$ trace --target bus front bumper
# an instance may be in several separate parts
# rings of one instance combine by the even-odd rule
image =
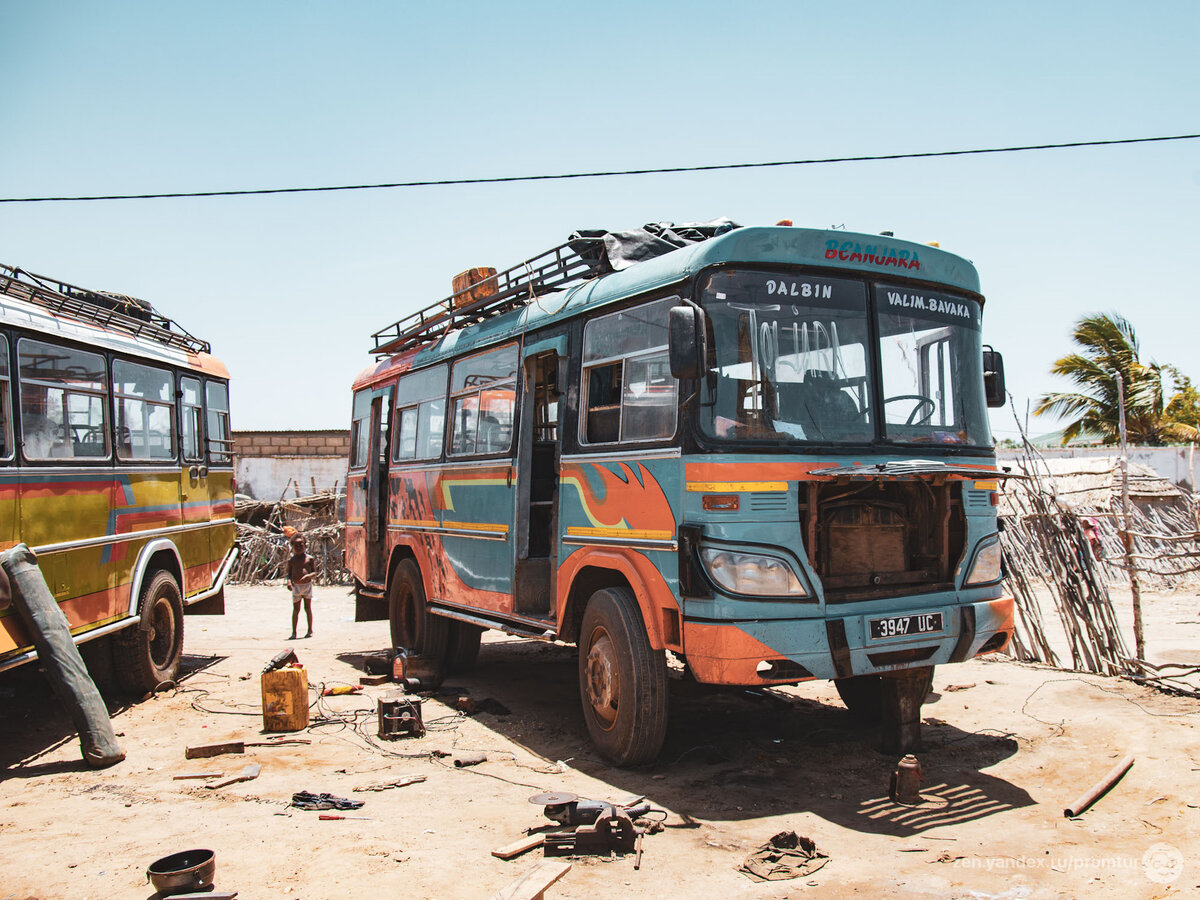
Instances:
[[[1006,648],[1013,630],[1013,601],[1010,597],[920,610],[919,616],[941,613],[941,630],[925,633],[871,638],[871,620],[898,618],[895,613],[800,619],[737,621],[722,623],[684,620],[684,649],[687,663],[696,680],[705,683],[747,686],[792,683],[805,680],[842,678],[958,662]]]

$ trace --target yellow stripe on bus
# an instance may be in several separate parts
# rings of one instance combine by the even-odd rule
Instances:
[[[570,526],[566,532],[568,537],[597,537],[620,538],[635,540],[670,540],[673,536],[672,531],[659,530],[612,528],[593,528],[577,526]]]
[[[470,523],[446,521],[442,523],[442,527],[449,529],[469,530],[493,533],[507,533],[509,527],[503,524],[481,523]]]
[[[769,482],[687,482],[687,492],[718,493],[749,492],[786,492],[788,488],[788,482],[767,481]]]

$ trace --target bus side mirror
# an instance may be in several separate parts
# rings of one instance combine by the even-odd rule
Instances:
[[[669,355],[671,374],[677,379],[697,379],[705,375],[707,354],[706,333],[704,322],[704,313],[698,305],[686,304],[673,307],[669,312]]]
[[[983,349],[983,372],[986,402],[987,406],[992,408],[1005,406],[1006,397],[1004,367],[1002,355],[988,346]]]

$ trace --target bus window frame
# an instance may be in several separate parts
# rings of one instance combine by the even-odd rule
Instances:
[[[12,413],[12,368],[11,351],[13,344],[7,333],[0,332],[0,405],[0,438],[3,442],[0,455],[0,463],[10,463],[15,459],[16,451],[15,429]]]
[[[361,460],[356,462],[358,437],[364,422],[369,430],[371,419],[371,403],[372,395],[379,386],[371,386],[355,391],[352,398],[352,411],[348,459],[347,458],[348,470],[357,472],[366,470],[370,461],[370,442],[369,431],[366,437],[366,443]],[[365,416],[361,417],[357,416],[360,397],[365,404]]]
[[[205,408],[205,390],[203,380],[198,374],[191,374],[183,370],[176,370],[176,395],[177,435],[179,447],[179,458],[186,464],[202,464],[206,462],[207,435],[207,416]],[[199,415],[196,423],[197,431],[197,451],[195,456],[189,456],[186,445],[184,427],[185,411],[189,409],[199,410]],[[196,405],[185,404],[183,381],[191,381],[196,384],[198,401]]]
[[[233,467],[233,444],[231,426],[229,382],[223,379],[207,377],[203,379],[205,422],[204,448],[209,467]],[[224,414],[224,438],[213,438],[209,420],[213,411],[209,406],[208,391],[210,385],[222,386],[225,391],[225,408],[217,411]],[[222,444],[223,447],[214,452],[214,444]]]
[[[674,445],[680,440],[680,428],[684,417],[679,409],[680,381],[668,375],[674,381],[673,426],[669,434],[647,438],[623,439],[625,422],[626,368],[628,362],[668,351],[668,343],[639,348],[634,352],[589,360],[587,356],[589,330],[596,324],[613,317],[657,304],[682,303],[681,293],[673,292],[648,299],[643,297],[618,309],[607,309],[601,314],[586,319],[582,324],[579,354],[579,399],[575,410],[576,420],[576,440],[581,450],[601,450],[607,452],[622,446],[651,447],[658,445]],[[617,439],[610,441],[589,441],[587,436],[590,392],[590,373],[620,361],[622,379],[619,393]]]
[[[445,420],[449,426],[443,428],[444,453],[448,459],[464,459],[511,458],[514,452],[520,414],[517,388],[521,364],[520,341],[512,340],[452,360],[450,367],[449,393],[446,400]],[[478,423],[484,408],[484,397],[488,392],[510,390],[512,406],[509,422],[508,444],[504,449],[478,452],[479,427]],[[501,352],[508,349],[512,351],[515,365],[512,376],[481,384],[473,384],[454,391],[453,387],[457,368],[485,355]],[[454,441],[456,430],[456,405],[460,400],[476,397],[477,407],[475,415],[476,424],[473,436],[473,447],[472,451],[454,452]]]
[[[451,366],[449,362],[441,362],[420,369],[412,370],[400,376],[396,382],[391,424],[392,430],[392,462],[404,465],[440,461],[446,453],[448,393]],[[420,416],[422,408],[440,401],[442,405],[442,426],[440,438],[436,443],[437,451],[431,455],[419,456]],[[414,381],[423,377],[435,377],[438,368],[443,369],[440,391],[413,401],[406,398],[402,402],[403,390],[406,380]],[[416,420],[414,436],[414,456],[401,456],[401,430],[404,413],[415,410]]]
[[[47,340],[45,336],[38,333],[34,336],[21,334],[15,340],[17,393],[19,410],[23,408],[25,384],[59,390],[67,393],[68,389],[61,384],[37,379],[24,379],[21,374],[20,353],[21,344],[26,342],[88,355],[99,358],[104,376],[105,385],[103,390],[71,388],[70,393],[99,398],[102,421],[99,427],[104,439],[105,453],[101,455],[39,456],[30,456],[25,449],[25,428],[24,413],[19,411],[20,425],[20,458],[27,466],[48,466],[113,465],[112,421],[110,417],[112,396],[110,371],[111,357],[108,353],[69,342]],[[66,430],[71,428],[69,421],[64,423]]]
[[[150,364],[141,360],[114,356],[110,361],[109,372],[109,390],[112,410],[113,452],[116,464],[140,466],[145,465],[179,466],[182,434],[178,426],[177,412],[176,387],[179,371],[176,367],[164,367]],[[120,451],[121,441],[117,440],[120,436],[118,405],[121,400],[136,400],[148,406],[170,407],[170,427],[171,455],[166,457],[123,455]],[[154,372],[166,375],[171,395],[171,401],[154,400],[135,394],[126,394],[117,390],[116,369],[118,365],[135,366]]]

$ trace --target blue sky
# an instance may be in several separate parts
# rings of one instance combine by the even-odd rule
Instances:
[[[1192,2],[1003,4],[754,2],[454,3],[45,2],[0,0],[1,197],[241,189],[483,177],[947,150],[1200,132],[1200,55],[1195,52],[1200,6]],[[566,181],[284,196],[0,205],[0,261],[83,285],[141,296],[211,343],[232,371],[234,428],[347,427],[350,380],[369,363],[370,333],[449,293],[452,274],[474,265],[506,267],[561,242],[574,229],[731,218],[742,223],[834,227],[938,243],[977,264],[986,296],[985,339],[1005,354],[1010,391],[1023,418],[1028,399],[1065,386],[1047,374],[1052,361],[1070,350],[1070,326],[1083,314],[1116,311],[1133,320],[1145,359],[1176,364],[1198,381],[1195,247],[1200,194],[1200,141],[983,156]],[[1012,413],[992,413],[997,437],[1015,435]],[[1053,431],[1054,422],[1033,419],[1032,433]]]

